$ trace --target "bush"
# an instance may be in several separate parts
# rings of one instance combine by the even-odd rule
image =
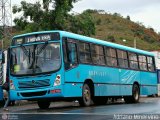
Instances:
[[[96,22],[97,25],[100,25],[102,21],[101,21],[100,17]]]
[[[155,40],[151,37],[147,35],[144,35],[143,38],[144,40],[150,43],[154,43],[152,42],[157,41]]]
[[[115,39],[113,35],[109,35],[107,38],[108,41],[115,42]]]
[[[126,19],[129,20],[130,20],[130,16],[127,16]]]

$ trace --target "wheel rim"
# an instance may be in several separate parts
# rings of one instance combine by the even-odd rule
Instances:
[[[135,86],[134,90],[133,93],[134,91],[134,96],[135,100],[138,100],[139,98],[139,91],[137,87],[138,86]]]
[[[86,103],[90,103],[90,93],[89,89],[85,88],[84,91],[83,96],[84,94],[84,100]]]

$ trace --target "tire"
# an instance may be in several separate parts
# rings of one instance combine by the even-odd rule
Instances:
[[[79,99],[79,102],[80,106],[91,106],[93,103],[93,99],[92,101],[93,96],[92,95],[91,90],[88,84],[84,84],[83,86],[82,93],[82,98]]]
[[[37,103],[40,109],[45,109],[49,108],[50,104],[50,101],[46,101],[48,100],[44,101],[46,100],[41,100],[37,101]]]
[[[140,90],[138,85],[136,84],[134,84],[132,90],[132,96],[128,96],[124,97],[125,102],[128,103],[138,103],[139,102],[140,94]]]

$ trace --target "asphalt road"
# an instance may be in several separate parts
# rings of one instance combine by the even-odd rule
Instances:
[[[124,119],[122,120],[134,119],[138,120],[138,119],[142,120],[151,119],[156,120],[160,120],[160,98],[141,98],[139,103],[135,104],[126,104],[122,101],[120,101],[113,103],[109,103],[105,105],[99,106],[84,107],[80,107],[78,103],[72,102],[53,102],[48,110],[40,110],[37,105],[36,103],[29,104],[12,106],[8,107],[9,111],[4,111],[3,108],[0,108],[0,119],[5,120],[11,119],[12,120],[62,120],[106,120],[111,119],[109,120],[114,120],[118,119],[119,120]]]

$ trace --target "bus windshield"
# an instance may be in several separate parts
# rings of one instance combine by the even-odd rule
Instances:
[[[11,74],[16,75],[26,75],[39,74],[41,73],[55,71],[59,69],[61,64],[60,55],[60,43],[45,43],[41,44],[35,44],[23,46],[19,46],[11,49],[11,69]]]

